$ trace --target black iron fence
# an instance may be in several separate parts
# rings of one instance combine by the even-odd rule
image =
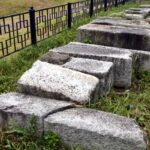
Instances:
[[[126,0],[83,0],[85,1],[80,1],[57,6],[38,10],[34,10],[32,6],[28,12],[21,13],[8,16],[0,17],[0,58],[3,58],[22,49],[26,47],[37,43],[37,42],[59,33],[67,28],[71,28],[73,24],[77,21],[82,17],[88,16],[92,17],[92,16],[97,14],[99,11],[103,10],[107,11],[108,6],[109,7],[116,6],[119,4],[124,4]]]

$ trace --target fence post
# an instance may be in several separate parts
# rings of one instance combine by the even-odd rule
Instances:
[[[107,0],[104,0],[104,11],[107,11]]]
[[[115,0],[115,7],[119,6],[118,5],[118,0]]]
[[[122,3],[124,5],[126,1],[127,0],[123,0]]]
[[[92,17],[94,13],[94,4],[93,0],[90,0],[90,17]]]
[[[37,43],[36,34],[36,29],[35,16],[35,11],[33,7],[31,7],[29,11],[30,20],[30,24],[31,36],[31,44],[36,44]]]
[[[72,12],[71,3],[68,3],[68,21],[67,25],[68,23],[68,28],[71,28],[72,24]]]

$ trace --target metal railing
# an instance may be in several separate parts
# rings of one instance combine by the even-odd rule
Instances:
[[[68,3],[63,5],[58,5],[58,6],[36,10],[35,11],[33,7],[32,6],[28,12],[21,13],[15,14],[8,16],[0,17],[0,58],[3,58],[24,48],[31,45],[35,45],[38,41],[40,41],[57,34],[68,28],[71,28],[74,23],[80,20],[81,17],[90,16],[96,15],[99,11],[103,10],[107,11],[108,6],[109,7],[116,6],[117,8],[118,4],[125,4],[125,0],[85,0],[76,2],[72,3]]]

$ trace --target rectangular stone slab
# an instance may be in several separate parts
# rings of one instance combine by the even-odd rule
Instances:
[[[25,72],[19,80],[18,83],[18,91],[35,95],[51,98],[63,100],[73,101],[79,104],[83,104],[89,102],[90,100],[93,101],[97,99],[98,95],[99,87],[99,83],[100,85],[99,79],[93,76],[89,75],[76,71],[56,65],[45,62],[38,61],[33,64],[32,68]]]
[[[97,60],[110,61],[114,63],[114,85],[118,87],[127,87],[131,86],[132,68],[132,53],[129,51],[122,51],[118,49],[111,47],[102,46],[89,44],[85,44],[76,42],[74,42],[65,46],[54,49],[51,51],[58,52],[64,54],[69,54],[70,56],[86,58],[93,59]]]
[[[0,125],[3,129],[4,126],[6,128],[10,126],[13,127],[17,126],[25,128],[28,128],[30,124],[31,118],[34,116],[36,120],[37,133],[42,133],[43,131],[43,122],[44,118],[50,114],[55,113],[59,111],[61,111],[65,109],[75,107],[75,104],[71,103],[72,102],[59,101],[59,100],[43,98],[30,95],[26,95],[19,93],[7,93],[9,94],[4,94],[0,95]]]
[[[48,116],[44,121],[44,131],[46,131],[50,130],[60,135],[65,144],[69,144],[68,145],[73,147],[77,145],[78,145],[82,148],[88,150],[146,150],[146,146],[145,137],[142,131],[135,121],[131,119],[113,114],[95,110],[84,108],[72,108],[74,109],[70,109]]]
[[[149,23],[144,20],[129,20],[121,18],[115,17],[117,18],[111,17],[101,17],[99,18],[98,18],[91,22],[93,24],[104,25],[119,26],[128,27],[137,28],[150,29],[150,27]]]
[[[100,86],[100,92],[101,94],[99,95],[104,95],[109,92],[111,88],[113,85],[114,80],[113,63],[111,62],[100,61],[91,59],[79,58],[72,57],[70,60],[70,61],[67,62],[63,65],[62,66],[67,68],[75,70],[88,74],[95,76],[99,78],[102,86]]]
[[[79,42],[89,42],[95,44],[109,46],[122,48],[133,49],[137,50],[150,51],[150,29],[142,28],[137,28],[122,26],[107,25],[95,24],[88,24],[78,28],[78,32],[77,39]]]

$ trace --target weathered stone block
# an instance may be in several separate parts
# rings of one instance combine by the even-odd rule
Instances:
[[[112,17],[102,17],[98,18],[90,23],[94,24],[103,25],[119,26],[128,27],[137,28],[150,29],[150,27],[149,23],[144,20],[129,20],[121,18],[117,18],[116,16],[116,18]]]
[[[135,121],[134,120],[123,117],[109,113],[83,108],[75,108],[73,109],[69,109],[62,112],[59,112],[55,114],[53,114],[47,117],[44,122],[44,130],[46,131],[51,130],[56,133],[60,135],[60,136],[66,145],[67,144],[71,146],[75,146],[78,145],[82,148],[88,150],[142,150],[146,150],[146,146],[145,137],[142,131]]]
[[[60,66],[51,64],[45,62],[37,61],[32,67],[31,69],[24,73],[22,77],[19,79],[18,84],[18,90],[21,92],[45,97],[58,99],[62,100],[66,100],[73,101],[77,103],[82,104],[89,102],[91,100],[96,100],[98,95],[99,87],[99,79],[93,76],[89,75],[76,71],[70,69],[64,68]]]
[[[27,128],[30,126],[30,122],[34,114],[37,131],[37,133],[42,133],[43,131],[43,121],[45,117],[51,114],[65,109],[74,107],[75,106],[73,103],[62,101],[51,99],[43,98],[29,95],[25,95],[20,93],[10,93],[6,94],[0,95],[0,126],[2,127],[17,126]]]
[[[129,51],[122,51],[118,49],[111,47],[102,46],[89,44],[77,43],[73,42],[68,45],[54,49],[53,50],[54,52],[58,52],[64,54],[69,54],[70,56],[94,59],[97,60],[110,61],[114,63],[114,85],[118,87],[128,87],[131,85],[132,69],[132,53]]]
[[[83,42],[83,43],[89,41],[94,44],[109,46],[124,48],[131,49],[139,50],[150,51],[150,29],[146,28],[138,28],[119,26],[110,25],[92,24],[89,24],[79,27],[78,31],[78,35],[77,37],[78,41]]]
[[[75,70],[85,73],[95,76],[99,78],[101,83],[100,90],[101,95],[105,94],[110,91],[111,87],[113,86],[114,76],[113,67],[113,63],[111,62],[100,61],[91,59],[80,58],[76,58],[72,57],[70,61],[64,64],[63,67],[64,67]]]

